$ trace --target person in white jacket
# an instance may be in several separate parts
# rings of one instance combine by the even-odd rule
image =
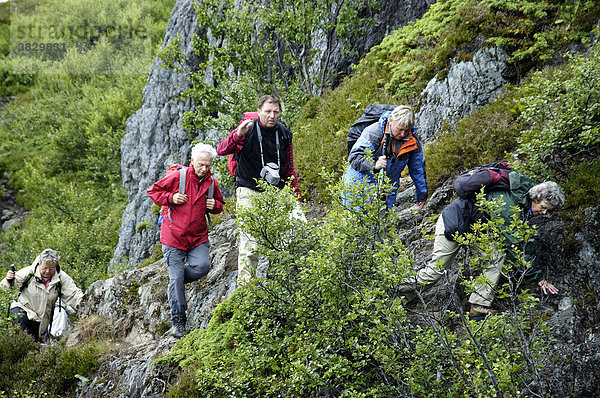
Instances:
[[[9,270],[6,276],[0,283],[3,289],[19,289],[20,293],[16,300],[11,305],[11,314],[17,314],[16,322],[20,324],[21,329],[31,335],[38,342],[43,341],[44,337],[49,326],[56,301],[60,299],[61,305],[76,308],[82,300],[83,292],[76,285],[72,278],[64,271],[60,271],[58,253],[52,249],[46,249],[37,256],[32,265],[16,271]]]

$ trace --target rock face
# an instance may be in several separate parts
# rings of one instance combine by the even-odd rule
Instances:
[[[150,213],[151,202],[144,192],[156,181],[163,176],[166,169],[173,163],[184,163],[189,157],[191,140],[203,138],[218,138],[214,132],[199,132],[192,136],[181,127],[184,112],[194,109],[191,100],[180,100],[179,94],[190,87],[185,75],[171,70],[160,69],[160,62],[158,58],[151,69],[147,84],[144,90],[142,108],[127,120],[126,133],[121,144],[121,167],[124,186],[128,193],[129,202],[123,214],[118,244],[111,262],[111,268],[122,263],[128,263],[131,269],[149,256],[151,248],[158,242],[158,230],[156,226],[156,217]],[[349,47],[356,52],[355,58],[347,57],[338,42],[331,55],[332,76],[341,76],[347,73],[351,64],[359,59],[373,46],[377,44],[394,29],[422,16],[431,4],[432,0],[396,0],[385,2],[374,17],[377,24],[367,27],[368,34],[351,40]],[[175,6],[166,31],[164,43],[168,43],[179,34],[186,58],[184,63],[187,70],[194,71],[198,61],[192,50],[191,39],[194,34],[202,33],[202,28],[197,25],[193,6],[194,0],[178,0]],[[147,221],[151,221],[151,227],[136,233],[136,226]],[[206,78],[210,83],[210,74]]]
[[[151,69],[147,84],[144,90],[142,108],[127,120],[126,133],[121,144],[121,167],[123,184],[128,193],[129,202],[123,214],[118,244],[110,266],[126,262],[133,266],[139,264],[143,259],[148,257],[152,245],[158,241],[158,228],[147,228],[140,233],[136,233],[136,226],[142,222],[152,219],[152,226],[156,227],[156,217],[150,213],[151,202],[144,192],[163,175],[170,164],[186,162],[190,154],[189,145],[191,141],[188,133],[182,128],[183,114],[194,106],[190,100],[181,100],[178,95],[191,86],[184,74],[160,68],[158,57]],[[179,0],[174,7],[165,36],[164,43],[168,43],[179,34],[182,42],[182,49],[186,55],[184,63],[189,70],[193,70],[198,61],[191,48],[191,39],[193,35],[199,33],[200,29],[195,22],[195,13],[192,0]]]
[[[416,115],[416,124],[419,130],[419,136],[425,144],[432,140],[436,132],[440,130],[445,122],[451,127],[459,120],[470,115],[478,108],[487,104],[502,93],[502,87],[507,81],[511,74],[506,62],[508,57],[505,51],[500,48],[478,50],[474,55],[472,61],[452,63],[448,69],[447,76],[443,79],[439,79],[437,75],[428,83],[421,95],[422,100]]]
[[[165,264],[161,260],[146,267],[125,272],[111,279],[95,282],[87,290],[79,310],[80,326],[69,337],[68,344],[76,344],[93,332],[104,338],[111,338],[118,342],[114,353],[104,360],[100,369],[89,383],[80,389],[78,397],[162,397],[172,376],[164,369],[157,369],[152,365],[152,361],[167,354],[176,341],[169,333],[171,325],[167,295],[168,273]],[[234,219],[230,218],[220,224],[210,233],[212,269],[204,279],[186,286],[186,296],[188,300],[188,330],[206,327],[213,309],[236,289],[237,267],[237,232]]]

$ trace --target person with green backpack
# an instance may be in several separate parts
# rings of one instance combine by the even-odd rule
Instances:
[[[507,258],[514,255],[510,248],[517,243],[511,235],[509,228],[514,208],[518,209],[521,220],[528,221],[533,217],[543,215],[556,210],[563,206],[566,199],[562,190],[555,182],[547,181],[536,185],[529,177],[515,171],[505,163],[493,163],[472,169],[464,173],[454,181],[454,188],[459,196],[444,209],[437,222],[432,257],[426,266],[418,270],[414,276],[403,281],[396,289],[410,301],[416,297],[416,291],[423,291],[431,287],[445,274],[445,270],[451,265],[459,249],[459,245],[455,240],[456,236],[470,231],[473,224],[488,216],[476,207],[476,193],[483,189],[487,200],[500,199],[505,203],[501,206],[500,215],[504,220],[507,227],[503,232],[505,243],[505,249],[496,252],[484,271],[486,283],[478,283],[469,297],[470,310],[468,315],[473,319],[479,320],[497,312],[492,306],[496,291],[496,287],[502,276],[502,268]],[[534,263],[527,273],[527,279],[536,281],[544,294],[558,294],[558,289],[546,279],[538,264]]]
[[[32,336],[36,341],[41,342],[45,340],[47,331],[52,319],[53,311],[62,310],[68,305],[75,309],[82,300],[83,292],[78,288],[73,280],[65,271],[60,269],[58,253],[52,249],[45,249],[36,258],[31,265],[17,271],[9,270],[0,284],[5,290],[19,289],[19,296],[11,305],[10,313],[17,315],[16,322],[20,324],[21,330]],[[55,304],[58,300],[61,304],[55,310]]]

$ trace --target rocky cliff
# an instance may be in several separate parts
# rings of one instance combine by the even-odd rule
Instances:
[[[161,63],[157,58],[150,71],[148,81],[143,93],[143,106],[126,122],[126,133],[121,144],[121,167],[124,186],[128,192],[129,202],[123,213],[119,239],[110,267],[126,262],[133,267],[149,256],[151,248],[158,240],[158,230],[155,217],[150,212],[151,201],[146,196],[146,190],[163,175],[168,166],[174,163],[185,163],[190,154],[190,144],[194,139],[209,138],[218,138],[218,132],[201,132],[191,134],[182,128],[183,113],[193,109],[193,103],[189,100],[181,100],[180,93],[189,88],[189,83],[184,74],[161,68]],[[396,0],[383,2],[382,8],[374,15],[375,25],[366,27],[367,34],[351,41],[350,48],[356,54],[352,57],[345,56],[339,43],[335,45],[332,57],[332,75],[338,78],[348,72],[350,66],[394,29],[422,16],[431,4],[432,0]],[[185,70],[196,71],[197,59],[192,50],[192,38],[194,34],[202,34],[202,28],[196,24],[193,0],[178,0],[170,18],[164,40],[165,45],[179,34],[185,56]],[[151,227],[136,232],[136,225],[151,220]],[[210,74],[206,78],[210,82]]]

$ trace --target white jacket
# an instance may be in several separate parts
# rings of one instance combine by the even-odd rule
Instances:
[[[11,305],[11,309],[17,307],[22,309],[26,312],[28,319],[35,321],[40,322],[40,334],[44,334],[48,326],[51,321],[52,311],[58,298],[58,283],[61,282],[61,298],[62,302],[76,308],[82,300],[83,292],[76,285],[72,278],[63,271],[57,270],[46,287],[43,283],[38,265],[39,263],[39,255],[31,265],[16,271],[12,286],[5,277],[0,283],[4,289],[19,289],[25,283],[28,278],[30,273],[34,273],[27,286],[21,293],[17,299]]]

